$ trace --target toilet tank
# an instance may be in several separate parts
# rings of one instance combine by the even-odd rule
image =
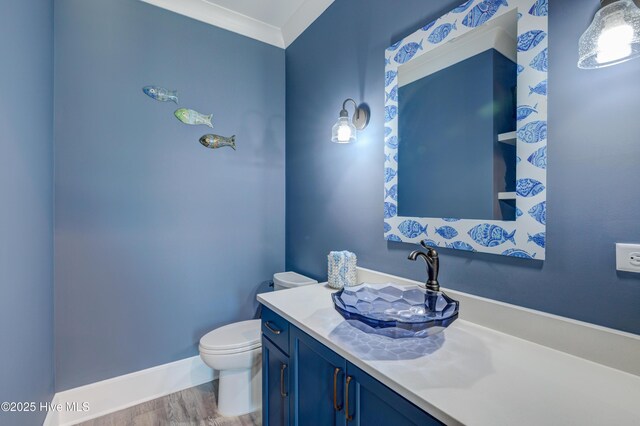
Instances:
[[[289,271],[290,272],[283,272],[277,273],[273,275],[274,291],[276,291],[290,288],[294,288],[318,283],[318,281],[297,273]]]

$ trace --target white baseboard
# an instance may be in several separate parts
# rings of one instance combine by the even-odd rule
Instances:
[[[45,419],[42,426],[58,426],[60,423],[60,415],[59,411],[55,410],[49,410]],[[51,403],[51,407],[55,406],[59,403],[58,399],[57,394],[54,394]]]
[[[65,426],[72,425],[111,413],[151,400],[214,380],[215,376],[214,371],[204,364],[199,356],[189,358],[143,370],[57,393],[54,397],[52,403],[61,405],[61,409],[49,411],[43,426]],[[78,410],[67,410],[67,404],[77,403]],[[88,403],[88,411],[82,411],[82,403]]]

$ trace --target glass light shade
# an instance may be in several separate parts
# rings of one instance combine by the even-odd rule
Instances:
[[[349,143],[356,142],[357,139],[355,126],[351,123],[348,117],[341,114],[340,118],[338,120],[335,124],[332,129],[332,136],[331,140],[332,142],[344,144]]]
[[[596,14],[591,24],[581,37],[579,43],[579,55],[578,68],[591,69],[609,66],[640,56],[640,9],[630,0],[619,0],[602,7]]]

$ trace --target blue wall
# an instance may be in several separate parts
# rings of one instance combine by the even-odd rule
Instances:
[[[516,82],[516,65],[494,49],[490,49],[399,88],[398,94],[399,104],[398,122],[399,136],[398,161],[402,172],[398,174],[398,215],[418,217],[442,217],[502,220],[497,201],[498,191],[505,191],[505,158],[501,155],[496,134],[515,130],[515,110],[510,89]],[[515,154],[509,160],[515,170]],[[505,74],[508,64],[511,72]]]
[[[0,15],[0,55],[2,59],[0,85],[0,351],[0,401],[20,401],[51,402],[54,388],[53,353],[53,187],[52,179],[53,131],[52,119],[53,91],[52,71],[53,67],[53,1],[23,0],[3,3]],[[9,414],[0,411],[0,425],[34,425],[44,421],[45,412]]]
[[[55,177],[56,389],[61,390],[196,355],[200,336],[222,324],[253,317],[256,309],[255,294],[261,283],[284,268],[284,125],[285,67],[283,50],[132,0],[57,0],[55,15]],[[155,102],[140,91],[149,83],[179,89],[181,105],[214,115],[214,132],[224,135],[236,134],[238,149],[205,149],[197,139],[212,130],[205,126],[191,127],[178,122],[173,115],[176,104]],[[37,146],[43,134],[29,129],[30,146]],[[30,121],[41,114],[28,114]]]
[[[585,72],[576,68],[578,39],[593,17],[598,2],[550,1],[549,139],[547,260],[543,263],[483,254],[457,252],[442,249],[440,282],[446,287],[631,332],[640,333],[640,276],[615,272],[615,242],[640,242],[639,210],[640,199],[630,183],[640,181],[639,119],[640,93],[636,81],[640,71],[640,59],[606,69]],[[384,48],[456,6],[460,1],[426,1],[338,0],[286,50],[287,101],[287,267],[320,279],[326,278],[326,254],[331,250],[349,249],[357,253],[359,265],[419,280],[425,279],[424,266],[405,259],[413,245],[383,241],[383,168]],[[330,143],[330,130],[345,97],[353,97],[369,104],[373,115],[369,127],[361,133],[357,144],[339,145]]]

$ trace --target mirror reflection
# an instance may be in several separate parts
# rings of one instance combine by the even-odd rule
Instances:
[[[398,91],[387,96],[398,96],[398,215],[411,217],[442,217],[495,220],[515,220],[516,138],[517,14],[513,11],[446,43],[441,46],[398,67]]]

